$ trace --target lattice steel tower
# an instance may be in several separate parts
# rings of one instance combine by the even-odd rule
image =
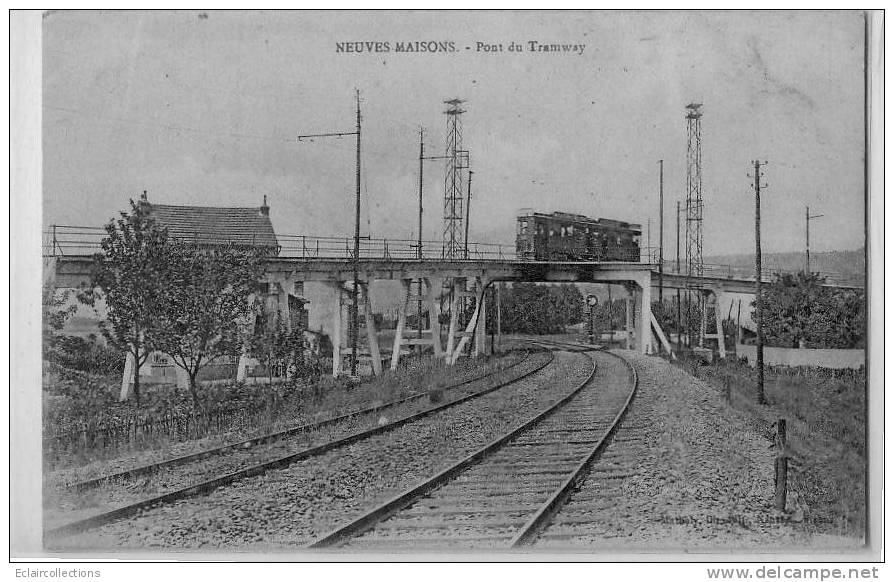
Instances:
[[[688,136],[687,151],[687,189],[686,212],[686,254],[687,268],[686,273],[687,303],[687,333],[690,345],[693,345],[693,334],[690,328],[693,315],[699,315],[701,320],[698,333],[699,345],[703,347],[705,331],[705,304],[703,294],[698,290],[701,286],[701,281],[693,281],[694,276],[700,278],[704,275],[703,250],[703,229],[702,165],[701,152],[701,103],[690,103],[686,108],[687,132]],[[695,290],[697,310],[693,314],[692,295]]]
[[[464,101],[460,99],[452,99],[444,102],[448,107],[445,113],[447,117],[446,162],[444,210],[443,254],[445,258],[463,258],[463,236],[464,172],[469,169],[468,158],[468,152],[462,148],[462,115],[465,111],[461,106]]]
[[[687,277],[700,277],[704,275],[703,252],[703,232],[702,228],[703,218],[701,139],[701,103],[692,103],[686,106],[687,112],[686,116],[688,133],[687,162],[686,238]]]

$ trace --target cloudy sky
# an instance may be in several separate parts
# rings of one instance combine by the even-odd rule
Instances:
[[[826,217],[811,223],[811,248],[816,250],[855,249],[863,245],[863,17],[858,12],[756,13],[533,12],[415,13],[187,12],[52,13],[43,20],[44,219],[47,224],[101,225],[145,189],[155,203],[256,206],[266,194],[278,233],[344,236],[353,231],[354,144],[351,138],[297,142],[296,134],[354,130],[354,87],[363,95],[363,231],[374,237],[415,237],[419,125],[425,126],[428,153],[443,154],[446,123],[443,99],[466,98],[465,141],[474,171],[471,240],[513,243],[515,213],[525,207],[623,219],[652,225],[653,245],[658,239],[658,159],[665,159],[666,245],[673,248],[675,200],[685,200],[686,103],[702,101],[706,255],[747,252],[753,248],[753,196],[748,175],[753,158],[767,159],[763,241],[766,252],[804,249],[804,206]],[[443,164],[426,164],[425,238],[438,239],[442,231]],[[453,41],[455,53],[395,53],[397,42]],[[388,42],[390,52],[338,53],[337,42]],[[532,53],[529,42],[586,45],[571,53]],[[503,52],[479,52],[478,43],[503,44]],[[526,50],[507,51],[513,41]]]

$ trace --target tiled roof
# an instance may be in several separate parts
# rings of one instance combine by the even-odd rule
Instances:
[[[159,225],[167,228],[170,237],[200,244],[227,244],[231,243],[242,246],[278,247],[278,242],[269,215],[257,207],[251,208],[239,207],[231,208],[153,204],[149,204],[150,214]]]

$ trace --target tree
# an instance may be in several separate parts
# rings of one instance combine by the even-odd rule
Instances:
[[[773,282],[764,288],[763,294],[764,308],[764,332],[768,342],[785,347],[853,348],[865,345],[865,294],[861,291],[824,287],[825,279],[817,274],[800,272],[796,274],[778,274]]]
[[[242,345],[245,329],[253,312],[250,300],[261,274],[261,254],[253,249],[243,249],[232,246],[201,247],[173,241],[169,245],[169,281],[165,288],[164,305],[160,320],[159,349],[169,355],[177,366],[187,373],[189,380],[189,390],[196,407],[200,402],[195,381],[199,371],[220,357],[233,354]]]
[[[111,221],[105,226],[106,236],[101,242],[102,253],[95,254],[91,277],[92,286],[78,294],[81,301],[92,306],[99,297],[104,298],[107,308],[107,316],[100,323],[100,329],[108,344],[132,357],[134,364],[133,395],[140,404],[140,368],[157,345],[158,317],[165,285],[168,280],[167,232],[155,223],[144,206],[131,202],[131,212],[122,212],[119,219]]]
[[[68,303],[71,296],[71,290],[58,291],[52,283],[44,283],[42,290],[42,333],[43,347],[45,351],[52,348],[66,322],[77,310],[77,305]]]
[[[254,328],[248,342],[250,355],[263,363],[267,372],[268,380],[272,385],[273,367],[280,367],[286,371],[293,363],[296,368],[295,372],[296,376],[303,364],[304,337],[301,329],[295,326],[290,330],[278,312],[269,313],[263,302],[259,302],[258,311]]]

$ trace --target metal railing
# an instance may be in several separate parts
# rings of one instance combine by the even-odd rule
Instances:
[[[398,260],[430,259],[473,260],[493,260],[497,261],[514,260],[516,255],[514,246],[494,243],[469,242],[468,253],[462,252],[452,257],[448,257],[447,246],[441,241],[422,241],[422,249],[420,254],[418,241],[407,239],[384,239],[361,238],[359,251],[361,259]],[[280,245],[279,257],[312,259],[319,258],[354,259],[354,242],[352,237],[324,237],[300,235],[277,235]]]
[[[468,253],[463,252],[458,256],[448,257],[446,245],[441,241],[423,240],[420,254],[418,241],[409,239],[375,239],[366,237],[360,240],[360,258],[372,260],[417,260],[443,260],[498,261],[517,260],[515,245],[474,242],[468,243]],[[50,225],[43,233],[43,256],[50,257],[71,255],[78,256],[91,255],[101,251],[101,241],[106,235],[105,228],[67,225]],[[354,259],[353,237],[328,237],[285,234],[277,236],[279,244],[279,257],[305,259]],[[735,266],[727,264],[703,264],[703,277],[713,278],[754,280],[754,270],[752,266]],[[864,287],[864,279],[833,272],[817,272],[826,279],[826,284]],[[658,247],[640,247],[639,263],[658,264]],[[778,268],[768,261],[765,265],[763,281],[773,281],[776,274],[789,271]],[[664,274],[677,275],[678,266],[676,260],[664,260]],[[679,266],[679,274],[685,273],[687,267],[684,263]]]

